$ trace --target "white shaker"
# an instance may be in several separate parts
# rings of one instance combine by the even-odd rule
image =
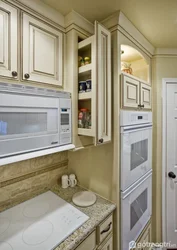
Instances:
[[[73,187],[77,185],[77,183],[76,176],[74,174],[70,174],[69,177],[70,182],[70,186]]]
[[[67,187],[71,186],[71,182],[68,176],[69,175],[63,175],[62,178],[62,188],[69,188]]]

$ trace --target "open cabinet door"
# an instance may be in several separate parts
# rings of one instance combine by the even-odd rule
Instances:
[[[97,80],[96,78],[97,92],[97,107],[96,111],[97,115],[97,144],[104,143],[111,141],[111,86],[111,33],[103,26],[96,21],[95,20],[95,24],[96,46],[96,72]]]

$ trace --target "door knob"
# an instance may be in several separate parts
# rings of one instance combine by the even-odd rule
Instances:
[[[169,172],[168,175],[170,178],[175,179],[176,177],[176,176],[173,172]]]

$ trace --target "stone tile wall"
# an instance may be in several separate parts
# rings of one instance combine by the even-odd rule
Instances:
[[[66,150],[65,152],[53,154],[32,159],[7,165],[0,166],[0,212],[12,206],[28,199],[47,190],[52,186],[60,182],[61,175],[68,173],[68,153]]]

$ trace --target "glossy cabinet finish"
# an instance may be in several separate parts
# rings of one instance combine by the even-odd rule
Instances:
[[[63,34],[59,31],[45,23],[27,14],[23,14],[23,80],[33,81],[38,82],[57,85],[58,86],[62,86],[63,66],[63,52],[62,48],[63,40]]]
[[[17,50],[18,52],[17,45],[17,9],[9,5],[2,1],[0,1],[0,76],[6,77],[9,78],[17,78],[18,76],[17,69],[18,65],[17,60],[18,60],[17,55]]]

